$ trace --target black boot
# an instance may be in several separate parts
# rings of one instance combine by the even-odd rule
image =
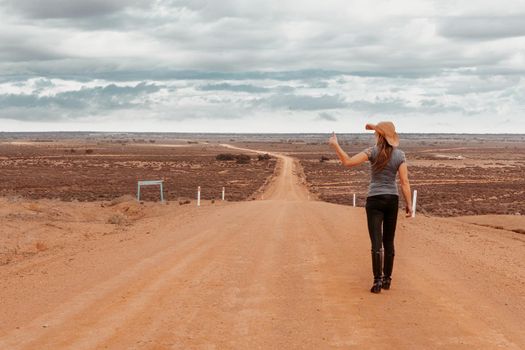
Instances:
[[[376,294],[381,292],[382,286],[382,280],[380,279],[374,279],[373,285],[370,290],[372,293],[376,293]]]
[[[388,290],[390,289],[391,279],[392,278],[384,276],[382,280],[382,289]]]
[[[394,256],[395,256],[394,252],[392,251],[393,252],[385,253],[384,260],[384,275],[382,281],[382,288],[387,290],[390,289],[392,271],[393,269]]]
[[[374,277],[374,282],[372,287],[370,291],[373,293],[380,293],[382,285],[382,252],[380,251],[372,251],[372,265]]]

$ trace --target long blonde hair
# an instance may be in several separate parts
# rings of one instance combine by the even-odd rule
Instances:
[[[392,156],[393,148],[386,140],[382,134],[376,133],[377,139],[378,154],[372,164],[372,169],[375,171],[382,171],[386,167]]]

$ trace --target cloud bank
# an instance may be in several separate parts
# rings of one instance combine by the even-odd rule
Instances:
[[[328,0],[322,3],[293,0],[276,1],[132,0],[79,1],[53,0],[39,3],[28,0],[2,0],[0,6],[0,114],[5,130],[68,129],[98,130],[130,128],[138,130],[165,131],[307,132],[337,129],[344,131],[362,131],[365,122],[392,119],[406,132],[525,132],[525,3],[519,0],[483,1],[363,1]]]

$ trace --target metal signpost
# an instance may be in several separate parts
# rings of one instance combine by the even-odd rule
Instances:
[[[141,187],[142,186],[159,185],[160,187],[160,196],[161,202],[164,202],[163,189],[163,180],[149,180],[145,181],[138,181],[137,196],[137,200],[140,201]]]

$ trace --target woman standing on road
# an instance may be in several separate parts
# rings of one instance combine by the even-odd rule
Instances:
[[[406,217],[412,217],[411,193],[405,156],[404,152],[398,149],[399,137],[392,122],[381,122],[376,125],[370,124],[365,125],[367,130],[375,130],[376,145],[350,157],[343,150],[338,143],[335,133],[329,139],[330,146],[334,148],[343,165],[349,168],[359,165],[367,161],[371,163],[371,178],[366,203],[367,222],[371,242],[372,262],[374,280],[371,293],[380,293],[381,289],[389,289],[390,287],[395,252],[394,247],[394,239],[397,220],[399,195],[395,178],[398,172],[402,191],[406,205]]]

